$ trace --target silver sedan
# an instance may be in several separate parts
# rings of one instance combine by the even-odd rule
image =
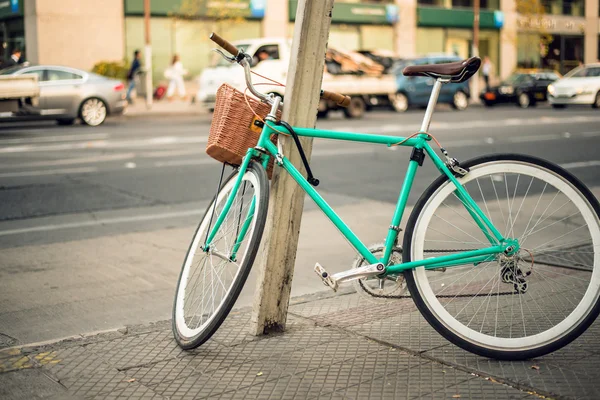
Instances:
[[[121,115],[127,106],[125,85],[120,81],[77,69],[67,67],[46,65],[38,65],[36,66],[17,66],[0,71],[1,75],[37,74],[40,93],[38,110],[16,116],[19,120],[42,119],[52,119],[57,120],[59,124],[70,125],[78,118],[84,123],[91,126],[97,126],[103,123],[108,115]]]

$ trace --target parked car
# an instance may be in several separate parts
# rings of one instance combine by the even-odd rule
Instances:
[[[404,68],[411,65],[438,64],[454,62],[464,60],[456,56],[452,55],[439,54],[441,55],[433,55],[412,59],[407,59],[399,61],[390,71],[396,76],[397,92],[393,100],[394,109],[397,111],[405,111],[411,106],[427,106],[435,79],[426,77],[407,77],[402,74]],[[441,91],[439,96],[438,103],[448,103],[454,108],[458,110],[464,110],[468,107],[470,91],[468,81],[460,83],[450,83],[442,85]]]
[[[554,108],[563,108],[568,105],[577,104],[591,105],[594,108],[600,108],[600,62],[594,64],[590,64],[577,68],[566,74],[564,78],[559,80],[548,87],[549,101]]]
[[[103,123],[108,115],[121,114],[127,106],[125,85],[120,81],[77,69],[67,67],[46,65],[28,66],[19,65],[0,71],[0,75],[7,76],[15,76],[27,74],[34,74],[38,76],[39,94],[39,105],[23,107],[17,112],[0,114],[0,121],[29,120],[55,120],[62,125],[71,125],[79,118],[85,125],[97,126]]]
[[[562,77],[558,72],[550,70],[532,69],[534,70],[519,70],[511,75],[498,86],[491,87],[489,91],[484,90],[480,95],[481,99],[486,106],[492,106],[499,103],[513,103],[522,108],[527,108],[531,106],[535,106],[538,102],[547,101],[548,97],[548,86]]]

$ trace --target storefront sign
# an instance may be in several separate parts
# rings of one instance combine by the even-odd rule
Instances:
[[[376,24],[389,25],[397,22],[399,17],[398,6],[389,4],[384,5],[365,3],[353,3],[335,2],[332,15],[332,23],[365,24]],[[289,0],[289,20],[294,22],[298,4],[298,0]]]
[[[238,17],[249,18],[256,18],[260,19],[264,17],[266,6],[266,0],[152,0],[151,5],[151,14],[159,16],[175,15],[198,16],[206,16],[218,18],[234,18]],[[125,0],[125,15],[140,15],[144,13],[144,9],[143,0]]]
[[[418,26],[433,27],[472,28],[474,20],[474,11],[467,9],[448,9],[433,7],[418,7],[417,14]],[[502,29],[504,22],[504,14],[500,11],[496,11],[480,10],[480,28],[485,29]]]
[[[544,31],[550,33],[581,33],[585,31],[585,18],[574,18],[570,17],[564,18],[559,17],[537,16],[530,17],[526,16],[519,16],[517,20],[517,25],[520,30],[539,31]]]
[[[23,0],[0,0],[0,18],[6,17],[21,16],[23,15]]]

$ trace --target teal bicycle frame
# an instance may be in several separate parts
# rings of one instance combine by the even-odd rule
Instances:
[[[489,247],[421,260],[387,266],[381,276],[399,274],[407,270],[423,266],[427,269],[432,269],[469,264],[475,264],[491,260],[499,253],[513,254],[518,251],[518,242],[504,237],[479,207],[445,163],[436,153],[429,143],[431,137],[426,133],[442,82],[438,79],[434,87],[421,131],[415,137],[407,139],[404,137],[323,130],[297,127],[293,128],[298,136],[376,144],[391,146],[400,145],[424,151],[430,158],[439,171],[455,185],[455,193],[490,243]],[[260,159],[265,168],[271,156],[275,158],[275,163],[286,171],[309,196],[365,260],[370,264],[379,264],[388,265],[392,251],[399,235],[399,229],[406,207],[407,202],[419,165],[418,161],[411,158],[399,196],[398,202],[387,233],[382,258],[376,258],[365,245],[334,211],[331,207],[290,161],[279,151],[278,147],[271,142],[270,137],[286,130],[278,124],[276,130],[272,127],[274,110],[269,116],[255,148],[250,148],[242,162],[234,187],[222,212],[209,235],[204,249],[208,249],[232,203],[251,159]],[[228,257],[234,261],[241,241],[247,233],[254,207],[254,199],[249,214],[240,230],[235,248]]]

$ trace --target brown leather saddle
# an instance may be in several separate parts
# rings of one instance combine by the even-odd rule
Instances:
[[[481,64],[481,59],[478,57],[471,57],[471,58],[458,62],[439,64],[414,65],[404,68],[403,75],[408,76],[425,76],[433,78],[440,78],[453,83],[458,83],[466,81],[477,72]]]

